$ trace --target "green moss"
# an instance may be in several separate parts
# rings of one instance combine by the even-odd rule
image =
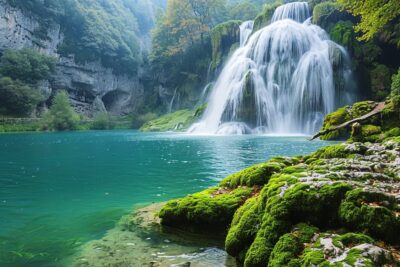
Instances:
[[[353,106],[348,106],[340,108],[334,112],[328,114],[325,118],[322,130],[326,130],[342,124],[350,120],[357,118],[366,114],[372,111],[375,107],[376,103],[372,101],[364,101],[362,102],[358,102],[353,104]],[[346,139],[350,137],[350,133],[351,129],[350,128],[343,128],[339,130],[333,131],[327,134],[320,137],[320,139],[325,140],[335,140]],[[371,123],[376,123],[373,119],[368,122]]]
[[[293,231],[292,231],[294,235],[298,237],[300,242],[302,243],[306,243],[310,242],[310,241],[315,234],[319,232],[319,230],[318,228],[305,223],[300,223],[294,227]]]
[[[396,216],[394,211],[395,207],[395,202],[394,198],[379,193],[369,192],[365,192],[360,189],[356,189],[347,193],[346,198],[340,206],[339,215],[344,224],[351,229],[368,233],[374,237],[383,239],[388,242],[399,243],[400,241],[398,237],[400,233],[400,220]]]
[[[374,239],[364,234],[356,233],[347,233],[342,235],[336,236],[333,239],[333,243],[334,241],[335,246],[339,247],[338,243],[341,242],[344,246],[348,247],[352,247],[357,245],[366,243],[368,244],[372,244],[374,243]]]
[[[299,240],[297,237],[290,233],[291,234],[286,234],[280,237],[279,241],[275,245],[270,257],[268,267],[294,266],[298,266],[297,257],[301,252],[303,248],[303,244]]]
[[[234,216],[233,220],[225,241],[225,247],[227,252],[231,255],[237,256],[246,251],[253,241],[258,230],[260,225],[263,213],[263,209],[259,204],[259,197],[255,198],[252,198],[246,201],[244,205],[238,209]]]
[[[352,107],[351,106],[350,114],[352,119],[355,118],[362,116],[370,112],[375,108],[376,104],[375,102],[371,101],[362,101],[364,102],[360,102],[354,103]]]
[[[337,144],[339,145],[335,145],[322,148],[310,155],[311,158],[325,159],[338,158],[345,158],[350,154],[347,150],[346,152],[346,145],[344,144]]]
[[[394,128],[393,128],[388,131],[384,133],[384,137],[387,138],[400,136],[400,128],[398,127]]]
[[[221,230],[225,231],[230,223],[236,210],[252,195],[252,189],[243,187],[230,191],[215,187],[186,197],[178,200],[169,201],[162,209],[159,214],[162,225],[174,227],[182,227],[189,230],[200,229],[206,229]]]
[[[276,4],[271,4],[265,5],[263,10],[255,19],[254,23],[253,32],[255,32],[266,26],[270,23],[274,13],[277,7],[278,7],[282,4],[280,3],[274,3]]]
[[[324,122],[322,129],[323,130],[329,129],[335,126],[337,126],[349,120],[348,106],[340,108],[334,112],[331,113],[326,116]],[[348,133],[344,130],[337,130],[339,131],[334,131],[321,137],[322,140],[335,140],[348,137]]]
[[[361,251],[357,249],[351,249],[348,253],[346,259],[345,258],[345,263],[349,264],[351,266],[355,266],[355,265],[357,261],[358,260],[362,259],[363,265],[363,266],[368,267],[372,267],[376,266],[370,259],[366,258],[362,255],[362,251]]]
[[[268,163],[263,163],[252,166],[237,173],[231,175],[225,178],[220,184],[221,187],[235,188],[239,186],[247,186],[249,187],[257,185],[262,185],[266,184],[269,180],[272,174],[278,172],[283,168],[282,164],[277,163],[273,163],[266,162]]]
[[[322,250],[315,250],[311,248],[307,248],[304,253],[301,259],[302,267],[317,266],[321,266],[318,264],[320,264],[325,261],[325,256]]]
[[[143,125],[140,129],[140,131],[147,132],[153,132],[172,131],[176,130],[181,131],[186,129],[199,117],[195,116],[198,113],[191,110],[184,109],[186,110],[180,110],[173,113],[167,114],[156,119],[149,121]]]
[[[313,23],[322,26],[324,26],[324,18],[327,17],[335,11],[339,10],[339,4],[334,2],[323,2],[316,5],[313,10]]]
[[[240,41],[240,29],[241,21],[236,20],[232,20],[227,22],[222,23],[213,28],[211,32],[212,57],[212,69],[215,70],[223,63],[225,58],[229,55],[232,46]]]
[[[337,221],[337,209],[340,203],[347,191],[351,190],[350,186],[344,183],[337,183],[332,185],[325,185],[318,189],[312,188],[308,185],[304,184],[297,184],[286,191],[283,196],[280,194],[267,198],[267,202],[262,225],[255,238],[246,255],[245,266],[265,266],[270,256],[275,245],[279,238],[290,230],[294,223],[307,221],[314,225],[321,226],[334,225]],[[262,194],[269,192],[263,189]]]

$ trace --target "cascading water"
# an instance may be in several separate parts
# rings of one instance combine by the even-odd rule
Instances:
[[[245,22],[241,27],[241,46],[232,56],[227,63],[216,82],[209,98],[208,106],[201,121],[190,128],[189,132],[195,133],[218,134],[273,133],[285,134],[302,133],[308,134],[316,131],[322,124],[324,116],[340,105],[346,104],[351,98],[351,73],[349,60],[346,51],[340,46],[329,40],[327,33],[321,27],[311,24],[309,8],[307,2],[296,2],[284,5],[276,9],[272,19],[272,23],[250,36],[252,29],[252,22]]]
[[[255,21],[247,21],[243,23],[242,23],[240,27],[240,45],[241,47],[245,45],[253,30],[254,22]]]

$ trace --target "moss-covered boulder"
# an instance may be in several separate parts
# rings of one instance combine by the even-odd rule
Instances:
[[[232,20],[218,25],[212,29],[211,34],[212,56],[212,64],[211,69],[214,71],[221,67],[225,60],[231,53],[239,44],[240,40],[240,29],[241,21],[236,20]]]
[[[168,203],[159,214],[163,224],[176,227],[203,226],[226,230],[225,248],[228,253],[243,263],[245,267],[274,266],[355,266],[356,261],[363,266],[380,266],[386,264],[398,264],[394,255],[399,252],[396,246],[400,244],[400,220],[399,216],[400,190],[400,137],[395,137],[380,143],[345,143],[323,148],[307,156],[292,158],[276,158],[264,163],[253,166],[230,176],[223,180],[218,187]],[[370,107],[360,104],[355,112],[363,112]]]
[[[320,139],[325,140],[344,140],[351,137],[353,141],[365,141],[374,142],[381,141],[388,137],[394,136],[396,132],[396,128],[400,126],[400,105],[397,104],[396,97],[388,100],[384,103],[384,107],[381,113],[357,124],[348,125],[348,127],[341,128],[330,132],[321,136]],[[363,116],[374,110],[379,105],[380,104],[372,101],[357,102],[351,106],[342,107],[326,116],[321,131],[331,129],[344,123]],[[390,134],[389,131],[393,131]]]
[[[228,227],[236,210],[253,194],[253,188],[245,187],[240,187],[232,190],[216,187],[199,193],[193,194],[179,200],[169,201],[162,209],[159,214],[159,216],[163,225],[178,228],[183,228],[190,231],[197,230],[204,230],[225,231]]]

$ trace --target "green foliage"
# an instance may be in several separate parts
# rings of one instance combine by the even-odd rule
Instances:
[[[54,72],[55,66],[55,59],[51,57],[42,54],[36,51],[31,49],[13,50],[9,49],[4,51],[2,56],[0,60],[0,74],[3,76],[10,77],[15,80],[19,80],[26,83],[34,84],[42,80],[48,80]]]
[[[397,73],[392,76],[391,93],[391,97],[399,97],[400,95],[400,68]]]
[[[370,72],[371,78],[371,88],[373,95],[374,99],[381,100],[388,96],[390,94],[391,80],[391,72],[389,68],[385,65],[381,64],[379,64]]]
[[[331,14],[335,11],[339,9],[339,5],[337,3],[328,1],[329,2],[323,2],[318,4],[314,7],[313,14],[313,23],[319,25],[323,24],[323,19]]]
[[[0,121],[0,133],[17,132],[32,132],[38,130],[40,125],[39,124],[38,120],[34,119],[30,120],[16,120],[14,119],[10,120],[4,119]]]
[[[255,18],[253,31],[255,32],[264,27],[270,23],[276,8],[280,6],[280,3],[277,3],[273,4],[269,4],[265,5],[262,12]]]
[[[354,27],[354,24],[350,21],[340,21],[335,24],[334,24],[333,28],[329,31],[331,39],[335,42],[345,47],[353,54],[354,54],[356,49],[360,49],[360,46],[356,39],[353,27]]]
[[[101,0],[31,0],[27,1],[7,0],[10,4],[23,10],[38,19],[40,23],[34,34],[40,39],[47,39],[47,29],[55,23],[61,24],[61,29],[64,35],[64,41],[59,48],[59,52],[63,55],[73,54],[77,62],[81,63],[93,61],[100,59],[104,66],[113,68],[116,73],[135,74],[139,65],[143,60],[143,54],[141,51],[139,36],[147,34],[149,30],[154,24],[152,11],[153,7],[146,1],[112,0],[105,1]]]
[[[257,15],[258,11],[257,6],[252,3],[248,2],[242,2],[230,7],[229,8],[229,17],[234,20],[238,20],[242,21],[253,20]]]
[[[15,116],[29,116],[32,112],[38,103],[43,100],[42,95],[35,89],[30,86],[23,83],[17,80],[13,80],[8,77],[0,77],[0,114]]]
[[[215,1],[208,1],[202,0],[198,1],[192,0],[169,0],[168,3],[166,12],[164,16],[160,18],[153,32],[153,46],[152,57],[153,61],[164,61],[166,58],[184,54],[188,47],[194,44],[204,42],[212,27],[223,21],[225,9],[223,1],[219,0]]]
[[[92,123],[90,127],[90,129],[95,130],[110,130],[115,128],[115,122],[111,115],[107,113],[99,113],[94,117],[94,121]]]
[[[65,34],[65,39],[59,50],[62,55],[74,54],[77,61],[81,62],[94,61],[100,58],[104,66],[113,68],[115,72],[134,74],[141,62],[140,44],[137,36],[138,32],[138,27],[136,18],[132,11],[134,7],[128,1],[120,0],[105,1],[93,0],[79,1],[81,0],[70,0],[65,2],[65,16],[63,27]]]
[[[355,27],[356,31],[363,34],[359,39],[364,41],[372,39],[382,28],[394,19],[400,16],[400,6],[397,0],[366,0],[362,1],[356,0],[337,0],[343,7],[345,9],[351,13],[356,16],[360,16],[361,20],[359,24]]]
[[[74,110],[70,104],[68,96],[65,91],[59,91],[55,96],[49,111],[43,116],[41,128],[42,130],[59,131],[75,130],[78,128],[78,124],[80,120],[79,116]]]

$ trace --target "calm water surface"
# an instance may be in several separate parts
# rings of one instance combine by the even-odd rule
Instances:
[[[0,135],[0,266],[56,266],[71,255],[76,247],[89,240],[101,237],[125,213],[129,212],[133,207],[183,196],[213,185],[229,174],[256,163],[262,162],[274,156],[307,154],[329,143],[320,141],[310,142],[304,137],[228,136],[190,136],[182,134],[154,133],[141,133],[129,131],[111,131],[109,132],[87,132],[32,134],[12,134]]]

